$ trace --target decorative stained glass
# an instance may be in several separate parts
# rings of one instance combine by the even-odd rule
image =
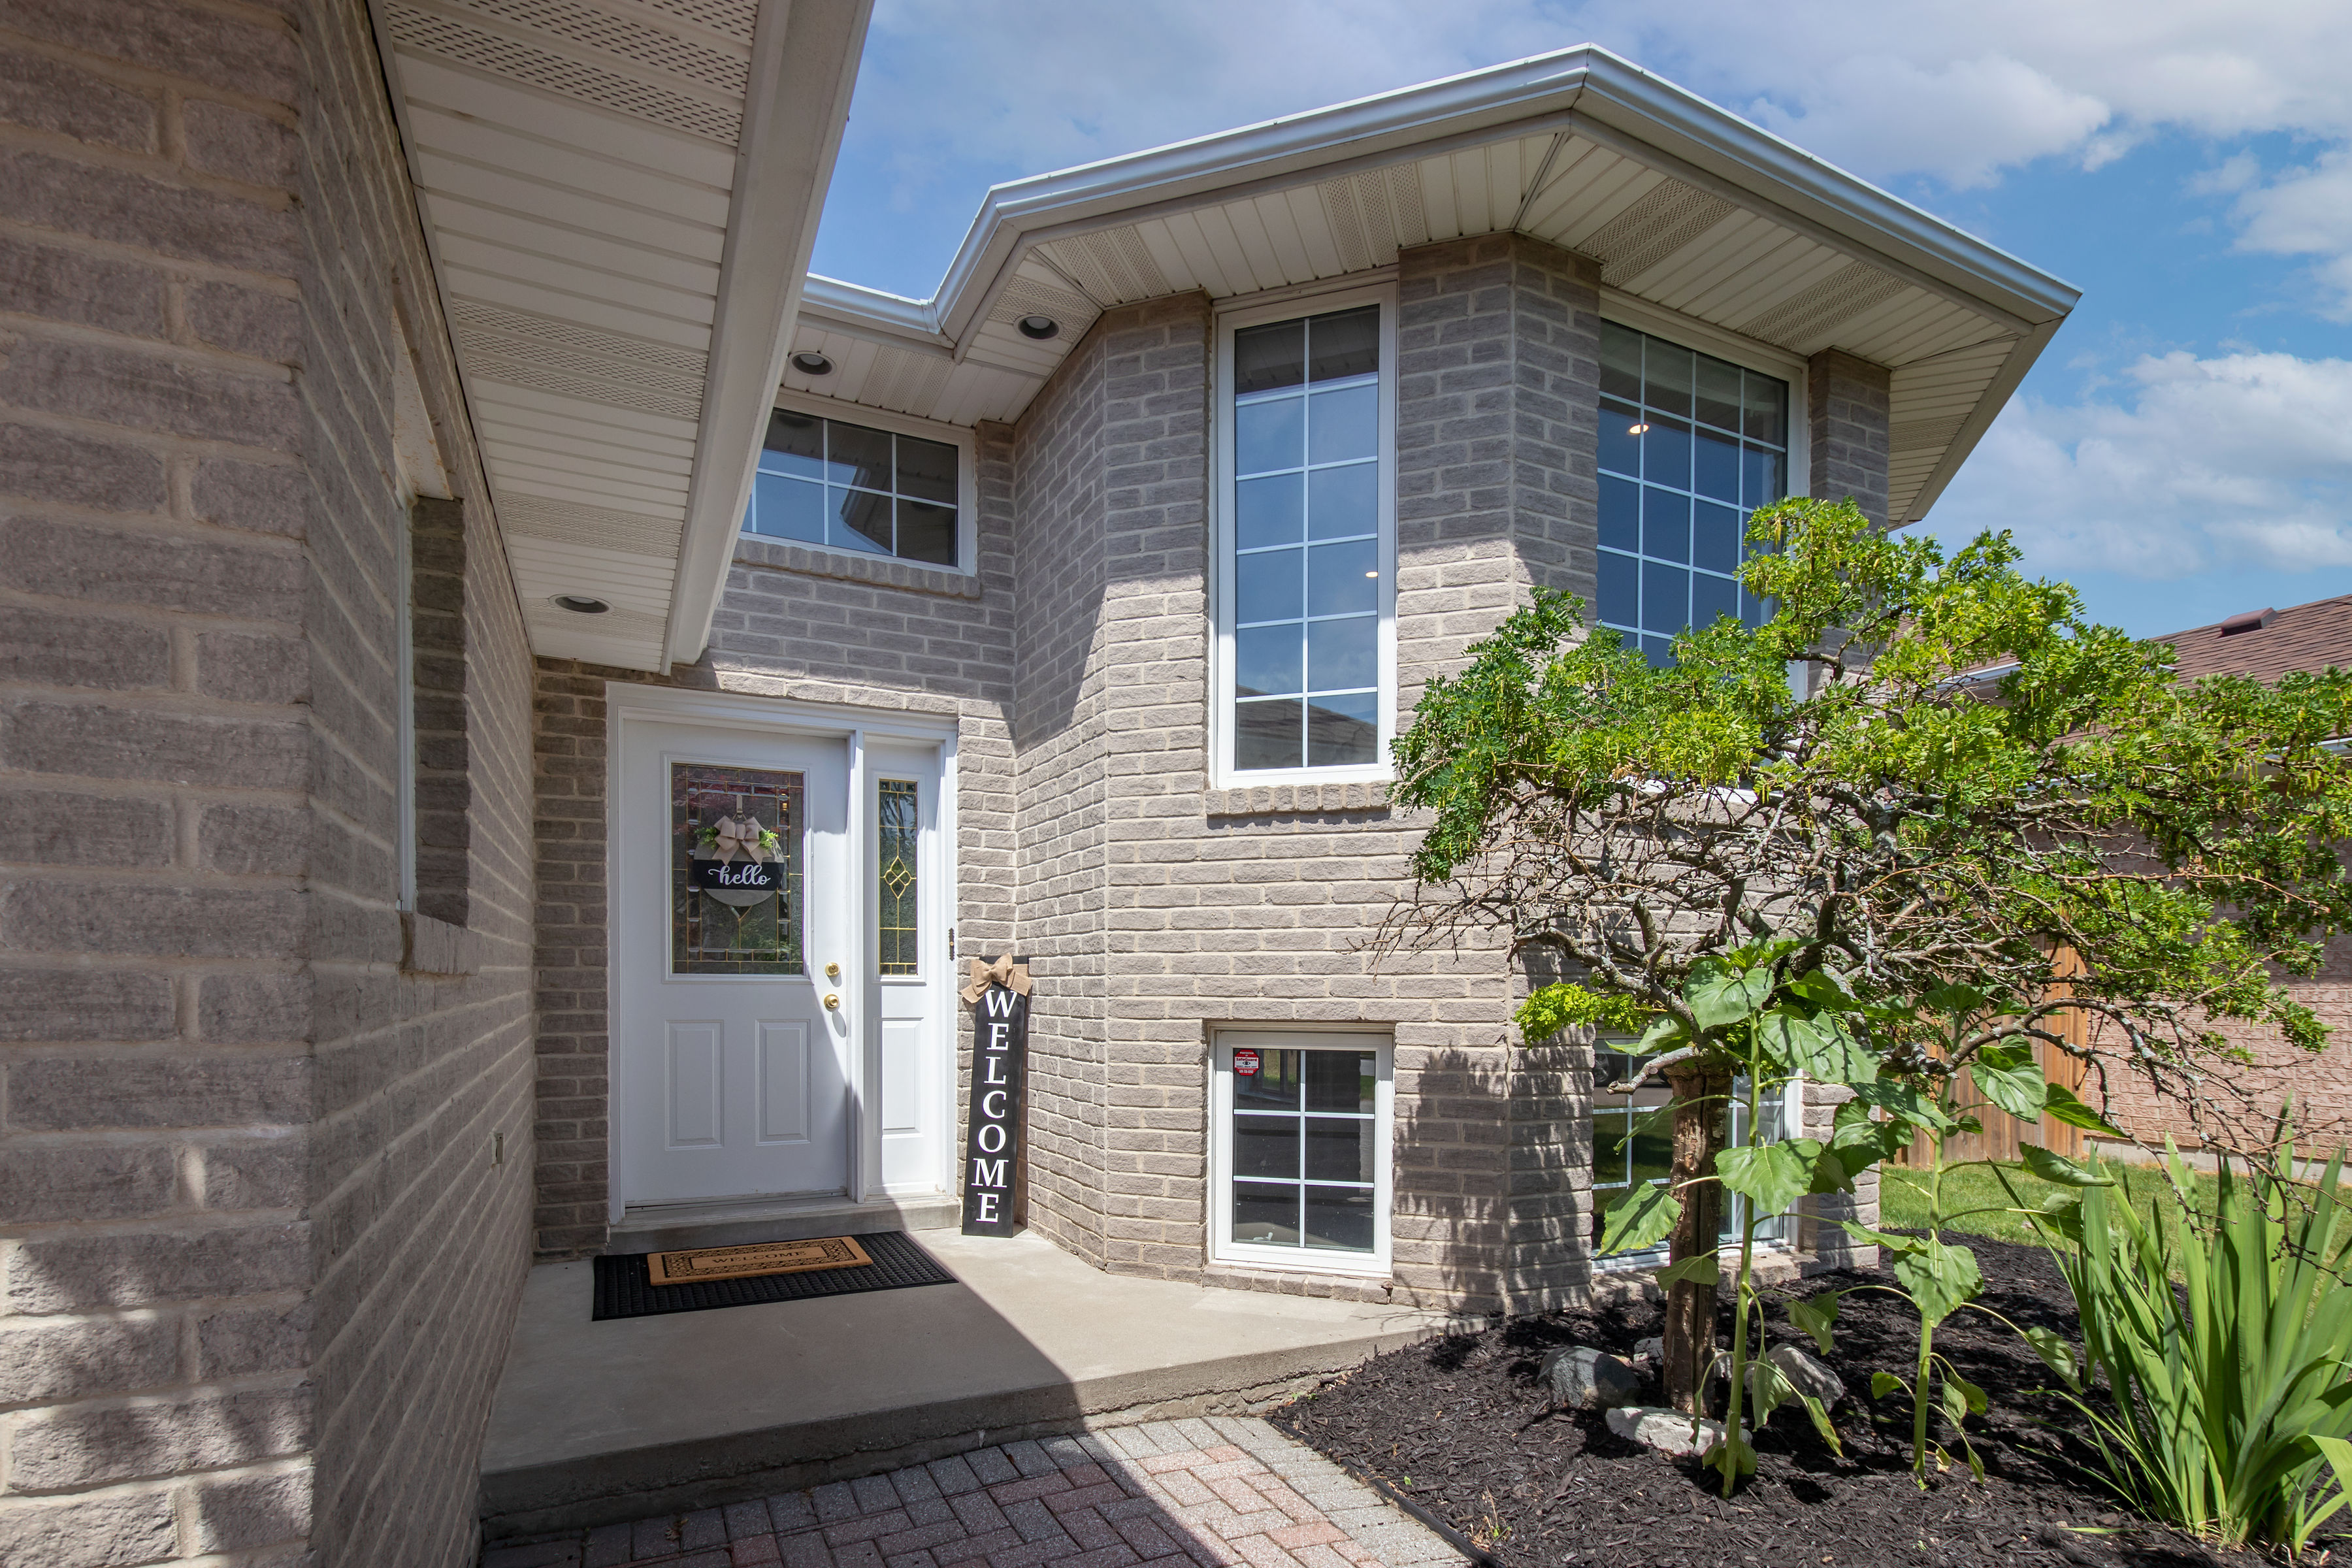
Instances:
[[[803,974],[803,775],[798,773],[674,763],[672,770],[673,864],[673,973],[679,974]]]
[[[883,976],[912,976],[919,971],[918,853],[919,817],[918,785],[915,782],[885,779],[878,782],[878,866],[877,896],[879,972]]]

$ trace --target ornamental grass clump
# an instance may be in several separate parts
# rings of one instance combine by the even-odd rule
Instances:
[[[2340,1149],[2315,1187],[2298,1188],[2291,1143],[2273,1168],[2240,1176],[2222,1160],[2211,1214],[2195,1212],[2189,1173],[2176,1150],[2168,1150],[2167,1200],[2145,1219],[2126,1199],[2099,1186],[2049,1205],[2042,1220],[2080,1312],[2086,1363],[2106,1384],[2103,1400],[2073,1395],[2115,1488],[2137,1509],[2221,1543],[2283,1546],[2296,1555],[2352,1496],[2352,1289],[2334,1269],[2345,1221],[2337,1193]]]

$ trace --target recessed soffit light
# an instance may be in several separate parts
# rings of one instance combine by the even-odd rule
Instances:
[[[1041,314],[1032,314],[1021,317],[1016,325],[1022,335],[1035,341],[1046,341],[1057,336],[1060,331],[1059,323],[1054,319]]]
[[[824,354],[811,351],[803,351],[791,355],[791,367],[802,374],[813,377],[820,377],[830,374],[835,367],[833,362]]]
[[[553,596],[551,602],[558,607],[572,613],[585,615],[603,615],[612,608],[608,602],[592,596],[574,595],[559,595]]]

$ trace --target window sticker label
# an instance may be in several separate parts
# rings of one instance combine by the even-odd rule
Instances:
[[[1234,1052],[1233,1059],[1233,1069],[1236,1075],[1243,1077],[1254,1077],[1260,1071],[1260,1058],[1257,1052],[1252,1049],[1239,1049]]]

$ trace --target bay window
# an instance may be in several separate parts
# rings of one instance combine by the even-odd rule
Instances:
[[[1657,666],[1668,663],[1673,636],[1727,616],[1755,626],[1766,617],[1762,603],[1740,588],[1733,576],[1747,550],[1743,535],[1752,512],[1788,495],[1790,384],[1785,381],[1612,321],[1602,321],[1600,372],[1598,621],[1621,631]]]

